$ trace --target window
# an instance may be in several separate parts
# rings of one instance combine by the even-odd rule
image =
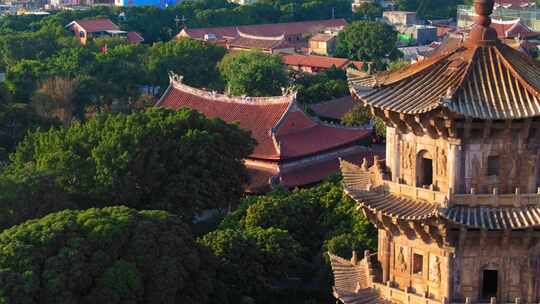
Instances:
[[[487,163],[487,172],[488,176],[499,176],[500,168],[500,164],[499,157],[497,156],[488,156]]]
[[[426,150],[422,150],[417,154],[416,161],[416,187],[429,188],[433,183],[433,158],[431,154]],[[408,166],[414,166],[413,162],[409,162]]]
[[[80,38],[84,38],[85,36],[85,35],[84,31],[80,31],[79,34]]]
[[[413,265],[412,269],[414,275],[415,274],[421,275],[423,271],[423,256],[415,253],[414,255],[413,253]]]

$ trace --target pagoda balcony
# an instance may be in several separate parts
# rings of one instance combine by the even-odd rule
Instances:
[[[540,190],[536,193],[521,193],[518,188],[513,194],[500,194],[496,188],[489,194],[478,194],[473,190],[467,194],[462,193],[456,194],[451,189],[446,192],[436,191],[433,187],[425,188],[402,184],[389,180],[383,161],[375,159],[373,166],[368,167],[366,160],[360,166],[341,160],[341,165],[344,182],[344,189],[359,205],[370,220],[397,233],[401,231],[410,232],[409,225],[425,239],[438,237],[437,227],[430,228],[434,233],[428,234],[417,228],[420,223],[430,219],[443,218],[458,225],[474,229],[503,230],[526,229],[540,226]]]
[[[457,205],[475,207],[479,206],[500,207],[518,207],[536,205],[540,205],[540,186],[536,193],[521,193],[520,189],[516,188],[514,193],[510,193],[500,194],[496,187],[491,194],[477,194],[473,188],[471,192],[466,194],[459,194],[453,193],[451,189],[447,192],[442,192],[434,190],[428,188],[418,187],[398,183],[387,180],[383,180],[378,189],[399,196],[404,196],[416,200],[420,200],[437,205],[443,208],[447,208],[453,205]]]

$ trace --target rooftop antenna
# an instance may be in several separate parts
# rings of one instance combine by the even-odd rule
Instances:
[[[182,28],[185,28],[185,23],[186,19],[184,15],[183,15],[181,19],[176,15],[174,20],[176,24],[177,31],[178,31],[180,30],[179,25],[181,21],[182,23]]]

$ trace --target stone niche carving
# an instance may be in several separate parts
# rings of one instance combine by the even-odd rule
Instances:
[[[438,175],[441,177],[445,177],[447,174],[447,153],[445,149],[443,148],[439,148],[437,167]]]
[[[406,273],[408,271],[407,256],[407,251],[405,247],[403,246],[399,246],[398,252],[397,256],[396,265],[397,270],[402,273]]]
[[[441,264],[440,257],[436,255],[430,254],[429,265],[429,279],[434,282],[440,282],[441,280]]]

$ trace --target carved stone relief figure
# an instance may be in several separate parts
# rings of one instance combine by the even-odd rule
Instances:
[[[512,153],[511,160],[511,165],[509,177],[513,179],[517,178],[518,162],[518,157],[520,157],[516,154]]]
[[[397,258],[397,262],[399,271],[403,273],[407,272],[407,264],[404,251],[404,247],[399,246],[399,252]]]
[[[441,148],[439,153],[438,160],[438,164],[437,164],[439,176],[446,176],[447,172],[447,157],[445,149]]]
[[[436,282],[440,282],[441,276],[441,271],[440,267],[441,267],[440,263],[440,259],[439,257],[434,255],[430,255],[430,262],[429,275],[431,280]]]

